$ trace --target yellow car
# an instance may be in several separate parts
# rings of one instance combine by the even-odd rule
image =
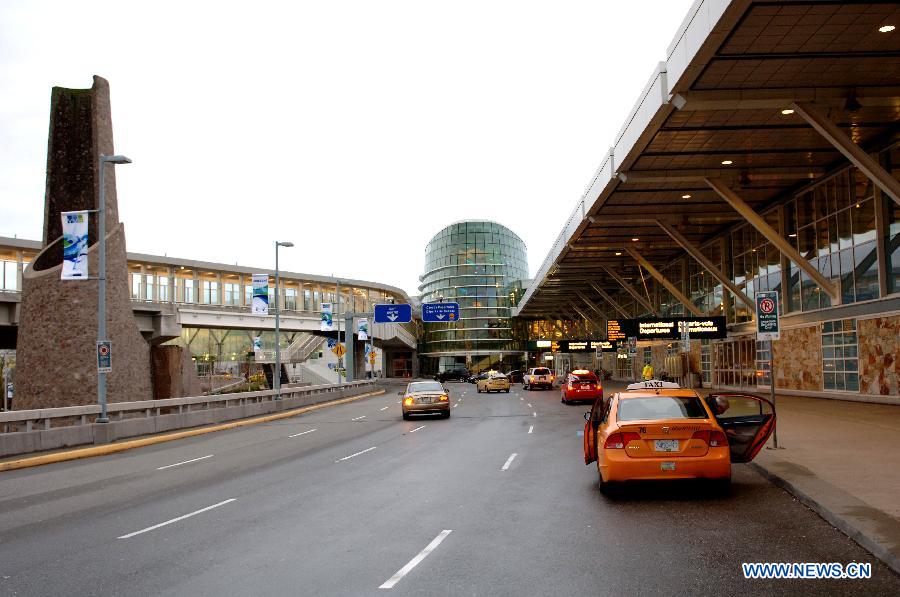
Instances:
[[[478,380],[476,385],[478,393],[497,391],[497,392],[504,391],[509,394],[510,390],[510,384],[509,380],[505,374],[497,372],[492,372],[484,379]]]
[[[597,462],[600,490],[607,490],[611,483],[635,480],[685,479],[694,478],[714,480],[725,490],[731,483],[731,464],[751,461],[766,442],[774,429],[776,421],[774,406],[766,399],[752,394],[732,393],[711,394],[704,400],[695,390],[683,389],[673,383],[650,380],[629,385],[627,390],[595,401],[591,412],[585,413],[584,442],[585,464]]]

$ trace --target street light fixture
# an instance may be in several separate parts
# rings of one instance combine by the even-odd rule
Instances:
[[[281,369],[280,346],[280,321],[279,298],[280,289],[279,264],[279,247],[294,247],[293,243],[289,241],[275,241],[275,294],[274,298],[275,318],[275,341],[276,369],[274,377],[275,400],[281,400]]]
[[[126,164],[131,163],[130,159],[122,155],[115,155],[109,156],[101,154],[99,158],[99,196],[98,219],[98,336],[98,343],[107,341],[106,318],[106,247],[105,238],[106,234],[105,217],[106,206],[105,201],[105,164]],[[97,423],[108,423],[107,404],[107,384],[106,373],[100,371],[98,366],[98,401],[101,411],[99,416],[96,420]]]

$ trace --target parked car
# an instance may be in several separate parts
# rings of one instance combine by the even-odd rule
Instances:
[[[510,382],[511,383],[522,383],[523,374],[521,370],[513,370],[506,374]]]
[[[464,367],[455,368],[446,370],[439,373],[435,376],[435,380],[444,383],[448,381],[466,381],[469,379],[470,375],[469,371]]]

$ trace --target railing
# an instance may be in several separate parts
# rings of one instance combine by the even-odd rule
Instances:
[[[107,408],[110,423],[95,424],[101,408],[96,404],[55,408],[0,412],[0,456],[11,455],[83,444],[98,443],[98,432],[106,431],[105,441],[192,427],[256,416],[276,411],[304,406],[362,392],[376,384],[373,379],[345,383],[295,387],[283,387],[281,391],[282,400],[276,401],[274,391],[270,390],[210,396],[201,396],[132,402],[110,403]]]

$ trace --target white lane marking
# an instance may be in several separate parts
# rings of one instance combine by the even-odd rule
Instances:
[[[352,421],[355,421],[360,420],[367,417],[364,414],[363,416],[357,417],[352,419]]]
[[[519,398],[521,399],[519,400],[524,401],[524,398],[522,397]]]
[[[532,405],[530,403],[526,404],[530,407],[532,407]]]
[[[400,404],[401,404],[401,401],[398,401],[395,403]]]
[[[344,461],[357,456],[371,451],[377,448],[375,447],[371,447],[369,448],[364,450],[350,455],[335,461],[336,463],[339,462]]]
[[[455,408],[459,406],[459,403],[455,403],[457,404],[452,405],[452,408]]]
[[[421,426],[411,430],[410,431],[409,433],[413,433],[426,427],[423,425]]]
[[[528,434],[532,434],[534,427],[533,425],[529,427]]]
[[[127,539],[174,523],[213,509],[227,504],[236,501],[236,498],[232,498],[201,509],[179,517],[154,525],[150,527],[118,537],[118,539]]]
[[[383,411],[389,408],[389,407],[386,406],[386,407],[381,408],[380,411]]]
[[[306,431],[295,434],[288,436],[290,438],[296,437],[317,431],[317,429],[312,429]]]
[[[201,457],[192,459],[181,462],[176,463],[156,468],[158,470],[162,470],[198,461],[206,459],[213,457],[213,455],[209,455]]]
[[[505,463],[501,468],[500,470],[503,471],[507,471],[510,466],[513,460],[514,460],[517,455],[517,453],[512,453],[511,455]]]
[[[378,588],[383,589],[391,589],[407,574],[435,549],[439,546],[442,541],[453,531],[451,530],[442,530],[442,532],[417,555],[399,570],[389,579]]]
[[[537,417],[537,413],[535,412],[533,412],[533,417]]]

